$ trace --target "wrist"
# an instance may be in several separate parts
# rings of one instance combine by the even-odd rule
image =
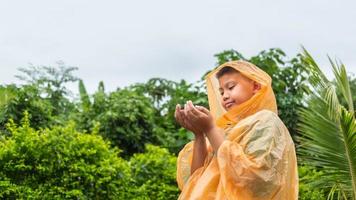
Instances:
[[[225,139],[224,133],[223,129],[220,128],[216,126],[215,126],[207,132],[206,133],[207,138],[212,146],[215,153],[217,152],[220,146],[223,142]]]
[[[209,128],[205,130],[205,134],[208,136],[212,134],[217,128],[215,124],[212,124]]]
[[[198,133],[200,134],[194,134],[195,136],[195,140],[205,140],[205,135],[202,133]]]
[[[204,136],[204,132],[200,130],[199,130],[196,129],[191,131],[195,136],[196,137]]]

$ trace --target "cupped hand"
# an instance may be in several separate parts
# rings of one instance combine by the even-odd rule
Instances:
[[[214,121],[212,116],[210,113],[210,111],[202,106],[194,106],[192,102],[193,101],[188,101],[186,105],[185,106],[184,111],[185,115],[189,120],[192,125],[193,123],[195,127],[205,133],[209,132],[214,126]]]
[[[200,136],[204,134],[204,132],[198,128],[198,127],[193,124],[192,123],[190,119],[189,120],[185,113],[185,109],[182,109],[180,105],[178,103],[176,106],[175,115],[176,121],[184,128],[192,132],[197,136]]]

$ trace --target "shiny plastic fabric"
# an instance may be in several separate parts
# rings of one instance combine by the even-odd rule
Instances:
[[[214,118],[217,126],[224,129],[224,141],[215,154],[207,139],[208,154],[203,166],[199,168],[191,175],[190,170],[193,152],[194,140],[187,144],[179,154],[177,164],[177,180],[181,193],[178,199],[187,200],[229,199],[234,200],[267,200],[271,199],[292,200],[298,199],[298,183],[297,162],[294,144],[287,129],[277,114],[277,107],[275,97],[271,85],[271,79],[269,75],[251,63],[244,61],[233,61],[221,65],[206,76],[206,80],[210,111]],[[261,88],[252,98],[240,105],[234,107],[227,112],[220,103],[219,83],[215,76],[218,71],[227,65],[234,68],[247,77],[261,84]]]

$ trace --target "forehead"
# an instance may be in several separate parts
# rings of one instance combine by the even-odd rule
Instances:
[[[241,74],[240,73],[236,73],[232,72],[233,73],[227,73],[223,75],[219,78],[218,79],[219,84],[220,88],[225,86],[230,83],[239,82],[243,80],[243,78]]]

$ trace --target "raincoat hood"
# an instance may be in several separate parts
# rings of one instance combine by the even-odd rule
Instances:
[[[228,126],[233,125],[237,123],[241,120],[255,113],[264,109],[269,110],[277,114],[277,106],[275,96],[272,89],[271,85],[272,81],[271,77],[265,72],[253,64],[246,61],[239,60],[237,61],[233,61],[227,62],[219,66],[215,69],[209,73],[205,76],[210,111],[214,118],[218,127],[225,128]],[[238,105],[227,111],[224,109],[221,103],[222,99],[219,90],[219,82],[216,75],[221,69],[228,66],[235,69],[248,78],[261,84],[261,88],[252,98],[245,102],[240,105]]]

